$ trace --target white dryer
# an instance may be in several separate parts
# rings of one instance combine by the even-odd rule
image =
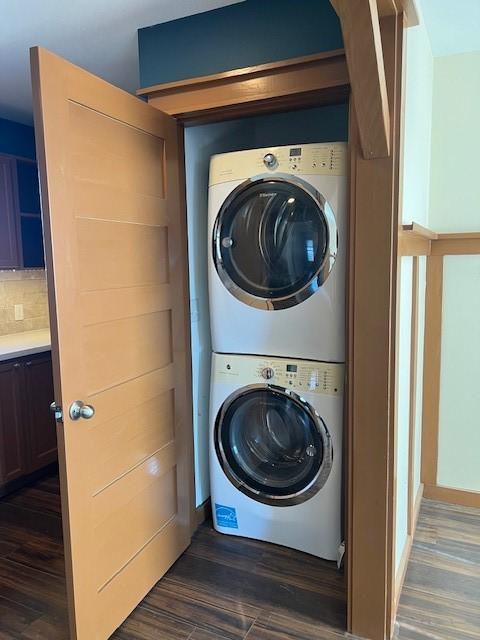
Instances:
[[[346,175],[347,147],[344,142],[267,148],[216,155],[211,158],[209,184],[209,292],[213,351],[224,353],[264,354],[338,362],[345,361],[345,288],[347,232],[347,182]]]
[[[344,366],[338,364],[233,355],[213,354],[212,368],[210,428],[210,473],[212,506],[214,525],[219,532],[267,541],[299,550],[330,560],[336,559],[341,541],[343,390]]]

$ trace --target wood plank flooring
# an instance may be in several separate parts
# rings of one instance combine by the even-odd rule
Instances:
[[[424,500],[422,504],[418,525],[401,597],[397,619],[398,630],[396,637],[400,640],[480,640],[480,510],[476,509]]]
[[[199,529],[190,547],[112,637],[117,640],[338,640],[345,637],[345,598],[343,577],[332,564],[277,546],[218,534],[206,523]],[[480,511],[424,500],[400,603],[396,637],[400,640],[480,640]],[[0,640],[64,640],[68,639],[58,478],[51,476],[0,500]]]
[[[343,576],[333,564],[298,552],[268,544],[219,534],[205,523],[197,532],[190,547],[115,633],[113,640],[281,640],[338,640],[345,637],[345,593]],[[0,640],[64,640],[68,639],[58,478],[51,476],[0,500]]]

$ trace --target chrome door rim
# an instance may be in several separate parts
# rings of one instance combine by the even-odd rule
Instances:
[[[304,301],[314,294],[325,282],[333,268],[338,251],[338,235],[336,222],[334,214],[328,202],[320,192],[307,182],[295,176],[277,173],[273,175],[263,174],[250,178],[238,185],[229,195],[222,204],[215,220],[212,237],[213,260],[218,274],[223,284],[232,295],[244,303],[252,307],[264,310],[277,310],[290,308]],[[277,182],[293,184],[304,191],[315,203],[323,215],[327,229],[327,247],[323,261],[318,270],[308,283],[292,295],[276,298],[267,298],[255,296],[246,291],[233,281],[224,266],[221,250],[221,231],[223,216],[237,196],[247,187],[253,184],[263,182]]]
[[[214,428],[214,444],[218,460],[223,471],[230,482],[241,492],[258,502],[275,506],[291,506],[303,503],[311,498],[323,488],[330,474],[333,463],[333,448],[330,434],[323,420],[308,402],[296,393],[290,390],[276,385],[262,383],[247,385],[235,391],[226,398],[217,413]],[[245,481],[238,477],[229,464],[224,449],[221,437],[221,431],[226,412],[234,401],[253,390],[262,390],[280,393],[299,405],[306,411],[313,422],[322,441],[323,447],[323,459],[318,471],[313,479],[301,490],[285,496],[278,496],[259,491],[245,484]]]

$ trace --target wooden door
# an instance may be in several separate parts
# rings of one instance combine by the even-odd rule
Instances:
[[[57,428],[72,639],[99,640],[108,638],[190,543],[193,511],[193,477],[189,337],[187,321],[186,235],[177,123],[145,103],[44,50],[35,48],[31,53],[37,147],[41,185],[51,318],[55,399],[63,408],[64,420]],[[94,407],[94,417],[73,421],[68,409],[76,399]]]
[[[42,468],[56,461],[57,457],[57,443],[55,421],[49,406],[54,398],[51,354],[47,353],[33,356],[25,361],[24,368],[24,374],[25,387],[24,398],[25,430],[28,449],[28,473],[32,472]]]

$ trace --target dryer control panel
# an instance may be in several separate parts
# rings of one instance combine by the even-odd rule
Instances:
[[[320,175],[345,176],[347,167],[347,144],[342,142],[308,144],[266,148],[213,155],[210,162],[210,172],[209,185],[236,180],[244,180],[257,175],[266,174]]]
[[[232,383],[243,385],[258,383],[267,383],[293,389],[297,392],[303,392],[333,395],[342,395],[344,387],[344,365],[340,364],[300,360],[285,359],[273,357],[269,358],[265,357],[237,355],[213,354],[212,376],[214,381]]]

